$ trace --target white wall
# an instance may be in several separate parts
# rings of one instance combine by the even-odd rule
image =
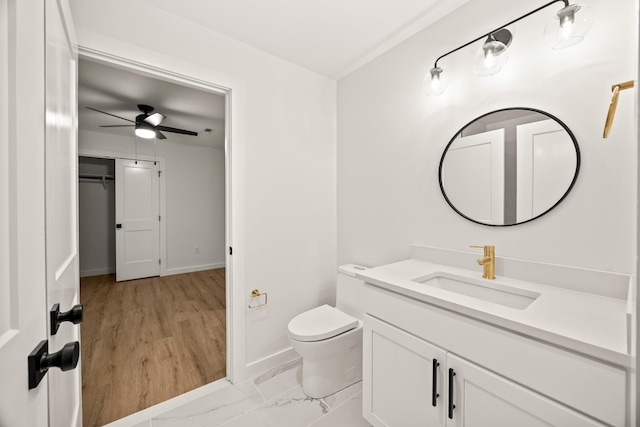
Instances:
[[[161,68],[231,89],[232,244],[234,249],[230,274],[233,278],[234,336],[234,361],[230,374],[236,381],[250,373],[247,366],[289,348],[286,332],[287,321],[300,312],[332,299],[336,270],[336,151],[335,82],[275,57],[135,0],[72,0],[71,5],[79,43],[83,47]],[[269,293],[269,306],[259,310],[248,310],[249,295],[253,287]]]
[[[436,98],[426,97],[421,81],[437,57],[539,6],[539,1],[474,0],[340,81],[338,87],[338,233],[339,261],[375,265],[408,258],[411,243],[468,251],[471,244],[494,244],[498,255],[502,256],[626,273],[634,272],[636,227],[637,134],[634,91],[622,92],[613,129],[607,141],[602,139],[603,126],[611,95],[611,84],[636,78],[638,32],[636,2],[632,0],[616,1],[615,7],[603,0],[584,1],[593,9],[595,20],[590,33],[582,43],[565,50],[553,51],[545,43],[543,32],[546,22],[562,4],[556,4],[514,25],[514,40],[509,50],[510,60],[499,74],[481,79],[472,69],[473,56],[482,43],[470,46],[443,59],[438,64],[451,75],[448,91]],[[497,228],[478,225],[458,216],[445,202],[438,185],[438,166],[443,149],[460,128],[483,113],[506,107],[530,107],[547,111],[565,122],[576,136],[582,155],[582,165],[576,185],[566,199],[553,211],[527,224]]]
[[[158,141],[155,150],[153,142],[146,140],[138,140],[138,155],[157,156],[165,159],[165,164],[161,166],[166,186],[166,257],[161,253],[168,274],[173,274],[225,266],[225,246],[224,150],[174,143],[169,140]],[[131,159],[135,157],[135,139],[97,132],[79,131],[79,148],[90,152],[113,153],[129,153]],[[199,254],[195,253],[195,247],[199,247]]]

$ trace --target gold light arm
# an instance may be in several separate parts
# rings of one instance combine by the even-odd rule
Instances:
[[[616,111],[618,101],[619,93],[622,90],[629,89],[634,87],[634,81],[633,80],[621,83],[612,86],[612,92],[613,92],[611,101],[605,123],[603,134],[603,138],[607,138],[610,132]]]

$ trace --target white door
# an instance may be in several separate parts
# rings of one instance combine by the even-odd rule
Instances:
[[[156,162],[116,159],[116,280],[121,281],[160,275],[159,240],[159,223],[161,219],[159,213],[159,169]]]
[[[45,60],[46,74],[45,97],[46,106],[45,163],[46,258],[47,282],[47,306],[50,310],[54,304],[58,304],[61,311],[66,312],[79,302],[78,220],[77,184],[77,55],[73,48],[76,44],[70,19],[65,20],[64,3],[57,0],[46,0],[46,55]],[[81,394],[81,368],[79,364],[76,369],[64,372],[59,369],[49,369],[49,417],[51,426],[75,427],[82,425]],[[49,336],[49,352],[57,351],[69,343],[78,342],[80,326],[65,321],[55,333]]]
[[[48,194],[51,184],[49,174],[63,175],[50,170],[51,166],[45,157],[45,146],[57,132],[47,129],[51,126],[61,132],[60,138],[72,137],[72,142],[66,146],[75,149],[75,68],[72,46],[73,40],[69,9],[65,0],[9,0],[0,2],[0,101],[0,379],[0,426],[79,426],[78,414],[65,408],[49,411],[50,395],[58,395],[56,402],[63,400],[79,402],[79,370],[63,372],[52,367],[36,388],[28,389],[27,356],[39,342],[49,338],[47,281],[49,277],[78,276],[72,249],[56,272],[54,264],[62,255],[55,253],[61,242],[45,243],[46,229],[63,221],[53,214],[60,211]],[[72,185],[56,185],[60,190],[60,200],[64,200],[71,217],[66,219],[67,227],[73,227],[76,216],[76,203]],[[49,345],[49,353],[60,350],[59,339]],[[61,85],[69,90],[52,92],[44,87]],[[72,234],[61,238],[67,241],[75,239],[73,230],[67,229]],[[56,111],[48,109],[53,105],[65,107]],[[63,286],[77,287],[77,282],[71,281]],[[75,379],[59,381],[65,375]],[[48,106],[45,115],[45,93]]]
[[[566,426],[605,426],[599,423],[541,395],[449,353],[447,357],[447,372],[450,367],[455,374],[452,378],[453,392],[453,407],[451,419],[447,414],[446,425],[450,427],[498,427],[502,426],[533,427]]]
[[[442,179],[444,191],[452,204],[465,216],[486,224],[504,224],[504,128],[457,138],[448,149],[442,168]]]
[[[446,364],[446,354],[443,350],[375,318],[365,315],[366,319],[364,328],[363,395],[363,416],[376,427],[443,426],[446,402],[443,372]]]
[[[547,211],[561,198],[568,189],[574,177],[577,164],[576,152],[572,139],[562,126],[554,120],[550,119],[517,126],[517,218],[518,222],[533,218]]]

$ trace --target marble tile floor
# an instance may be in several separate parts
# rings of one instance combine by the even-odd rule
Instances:
[[[296,359],[266,372],[234,385],[226,383],[199,397],[188,399],[179,405],[160,414],[152,414],[141,421],[142,412],[106,425],[112,427],[203,427],[207,426],[250,427],[371,427],[362,417],[362,382],[357,383],[334,394],[321,399],[310,398],[303,394],[301,383],[302,375],[302,359]]]

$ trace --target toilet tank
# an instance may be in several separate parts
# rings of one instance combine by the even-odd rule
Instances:
[[[364,281],[355,277],[356,273],[365,270],[366,267],[353,264],[349,264],[338,267],[338,271],[336,289],[336,308],[358,319],[362,320],[363,316],[363,301],[362,301],[364,286]]]

